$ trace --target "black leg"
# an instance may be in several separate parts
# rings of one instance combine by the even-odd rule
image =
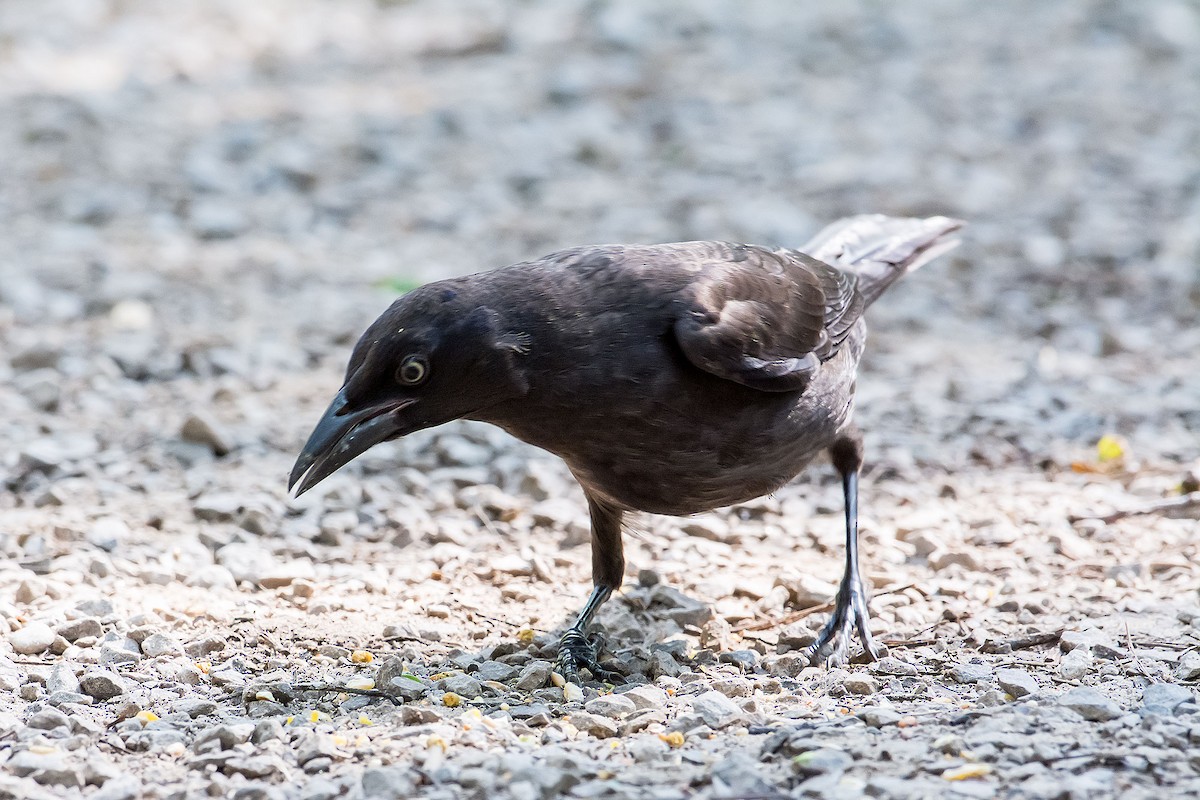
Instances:
[[[856,632],[868,658],[877,660],[884,651],[875,643],[868,626],[869,617],[866,592],[859,571],[857,540],[857,493],[858,475],[863,459],[862,437],[857,429],[851,428],[842,434],[830,449],[834,465],[842,478],[845,509],[846,537],[846,567],[836,598],[833,614],[818,635],[817,640],[806,649],[805,654],[813,665],[824,663],[834,667],[847,661],[850,640]]]
[[[595,649],[587,637],[586,631],[599,607],[620,587],[624,572],[624,563],[621,527],[622,512],[602,504],[588,497],[591,522],[592,562],[594,588],[575,622],[563,635],[560,642],[557,664],[559,671],[568,682],[581,684],[579,669],[586,668],[598,679],[608,682],[623,682],[623,677],[598,666]]]

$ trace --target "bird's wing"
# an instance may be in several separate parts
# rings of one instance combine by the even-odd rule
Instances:
[[[805,388],[822,362],[834,356],[864,310],[864,300],[857,288],[858,278],[796,251],[774,252],[747,245],[725,245],[715,248],[712,243],[696,243],[697,258],[703,261],[686,288],[684,308],[674,324],[674,335],[690,363],[716,376],[764,391],[797,391]]]

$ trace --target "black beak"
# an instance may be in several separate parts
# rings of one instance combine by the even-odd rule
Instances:
[[[291,472],[288,487],[298,497],[337,470],[378,443],[405,433],[406,427],[397,413],[417,401],[413,399],[349,411],[343,390],[336,396],[317,424],[303,448]]]

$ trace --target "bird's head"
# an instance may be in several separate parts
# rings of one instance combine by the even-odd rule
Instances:
[[[365,332],[354,347],[342,387],[313,430],[290,475],[289,486],[298,496],[378,443],[473,414],[489,406],[522,395],[528,387],[519,360],[529,341],[522,332],[506,330],[497,312],[469,299],[460,281],[445,281],[428,285],[397,299]]]

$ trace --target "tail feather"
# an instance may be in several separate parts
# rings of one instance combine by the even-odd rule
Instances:
[[[960,220],[939,216],[922,219],[889,217],[880,214],[846,217],[827,226],[802,248],[804,253],[856,275],[859,279],[858,288],[869,305],[897,279],[957,246],[960,241],[951,235],[966,224]]]

